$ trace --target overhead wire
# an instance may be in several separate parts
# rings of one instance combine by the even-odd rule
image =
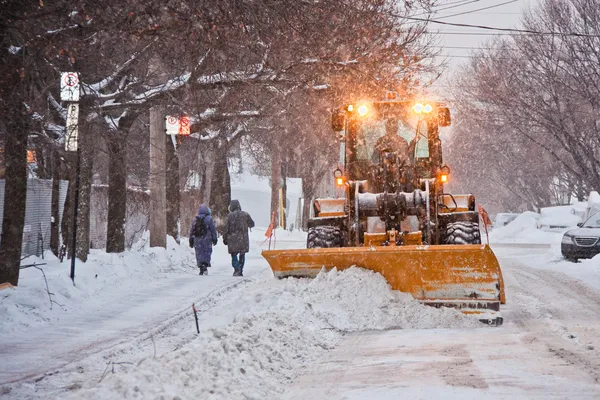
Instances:
[[[482,0],[461,0],[461,1],[454,3],[449,3],[445,5],[456,4],[448,7],[441,8],[434,10],[429,11],[431,12],[425,12],[418,14],[415,15],[415,16],[435,14],[439,12],[440,11],[451,9],[474,3],[481,1]]]
[[[472,10],[462,12],[449,15],[438,18],[439,19],[451,18],[452,17],[464,15],[476,12],[490,9],[499,7],[505,5],[517,2],[519,0],[511,0],[501,3],[497,4]]]
[[[576,32],[538,31],[529,29],[509,28],[502,28],[483,25],[479,25],[462,23],[455,23],[430,19],[414,17],[402,17],[409,20],[424,22],[443,25],[459,27],[465,27],[504,32],[541,35],[560,36],[589,37],[600,37],[600,34],[589,34]],[[439,32],[443,34],[462,34],[460,33]],[[471,34],[469,33],[461,33],[463,34]]]

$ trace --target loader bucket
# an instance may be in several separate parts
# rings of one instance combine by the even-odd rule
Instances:
[[[408,246],[295,249],[291,250],[265,250],[261,253],[269,263],[274,275],[279,278],[292,277],[314,277],[324,268],[328,270],[335,268],[341,270],[355,266],[375,271],[381,274],[394,290],[410,293],[414,298],[425,304],[437,307],[456,307],[467,313],[485,313],[499,311],[499,305],[505,303],[504,285],[498,261],[488,245],[431,245],[427,246]]]

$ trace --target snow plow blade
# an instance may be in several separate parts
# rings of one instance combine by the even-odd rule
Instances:
[[[494,254],[488,245],[431,245],[421,246],[324,248],[281,250],[265,250],[261,253],[269,263],[276,278],[297,277],[314,277],[324,268],[328,270],[335,268],[341,270],[355,266],[375,271],[381,274],[394,290],[410,293],[414,298],[425,304],[437,307],[455,307],[466,313],[489,314],[499,311],[500,304],[505,304],[504,284],[499,264]]]

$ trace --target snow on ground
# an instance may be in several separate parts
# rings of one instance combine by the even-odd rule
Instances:
[[[489,232],[489,239],[491,244],[506,243],[546,244],[559,244],[562,238],[562,234],[566,229],[562,231],[550,232],[538,229],[540,217],[540,214],[528,211],[521,214],[508,224],[502,227],[494,229]]]
[[[489,233],[491,247],[495,253],[505,258],[517,258],[527,262],[531,267],[560,272],[578,279],[595,288],[600,289],[600,255],[590,259],[583,259],[576,263],[565,260],[562,255],[560,243],[563,235],[568,229],[549,231],[539,229],[539,214],[531,212],[524,212],[506,226],[495,229]],[[545,251],[516,251],[516,245],[541,249]]]
[[[184,244],[169,243],[168,249],[151,249],[144,243],[120,256],[93,252],[88,263],[78,263],[75,288],[68,277],[69,264],[47,259],[44,267],[55,303],[51,310],[41,272],[30,269],[19,287],[1,291],[0,330],[4,340],[0,345],[0,392],[15,398],[161,398],[208,398],[215,399],[278,398],[285,390],[289,381],[336,344],[346,332],[410,328],[415,329],[478,326],[478,322],[454,310],[440,310],[422,306],[408,295],[392,291],[380,275],[360,269],[324,273],[314,280],[295,279],[275,280],[260,254],[260,248],[268,248],[263,229],[254,229],[251,235],[251,251],[247,256],[246,278],[231,278],[230,260],[222,243],[216,247],[208,277],[197,276],[192,251]],[[300,247],[305,243],[305,234],[278,230],[270,245],[277,248]],[[189,308],[192,302],[197,304],[201,335],[193,334],[193,320]]]
[[[99,250],[92,250],[87,263],[76,260],[75,286],[69,277],[71,265],[70,259],[62,263],[50,252],[46,252],[45,258],[29,257],[23,261],[22,265],[37,264],[44,272],[32,267],[21,270],[18,288],[0,291],[0,336],[17,333],[25,333],[31,329],[36,329],[47,323],[59,323],[64,316],[89,306],[88,302],[111,297],[115,294],[133,290],[152,281],[166,279],[170,273],[181,273],[194,266],[187,245],[178,245],[172,238],[168,237],[167,249],[149,247],[147,232],[140,242],[134,245],[132,249],[120,254],[109,254]],[[48,293],[44,279],[45,274],[50,294]]]
[[[286,390],[287,384],[306,365],[315,361],[328,349],[334,348],[341,336],[340,331],[358,331],[397,328],[468,327],[480,326],[477,322],[453,310],[439,310],[424,307],[407,295],[392,291],[380,275],[360,269],[351,269],[346,271],[323,273],[313,280],[288,279],[280,282],[271,279],[258,282],[241,293],[234,303],[236,312],[232,323],[216,328],[208,328],[210,315],[203,322],[203,332],[196,340],[180,350],[152,360],[148,360],[126,373],[111,375],[99,385],[95,382],[80,392],[75,392],[72,398],[157,398],[254,399],[277,398]]]

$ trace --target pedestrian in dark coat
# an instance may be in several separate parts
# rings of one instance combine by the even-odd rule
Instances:
[[[191,226],[189,238],[189,245],[195,249],[197,265],[200,269],[200,275],[208,275],[207,268],[211,266],[212,246],[216,245],[218,238],[216,228],[209,209],[205,204],[201,204],[198,211],[198,214],[195,218]]]
[[[232,259],[232,265],[234,269],[233,276],[243,276],[243,269],[245,262],[245,255],[249,250],[249,240],[248,229],[255,226],[254,222],[251,217],[247,212],[241,210],[240,204],[238,200],[232,200],[229,207],[230,212],[227,217],[225,232],[223,236],[224,244],[228,245],[228,251],[231,255]]]

